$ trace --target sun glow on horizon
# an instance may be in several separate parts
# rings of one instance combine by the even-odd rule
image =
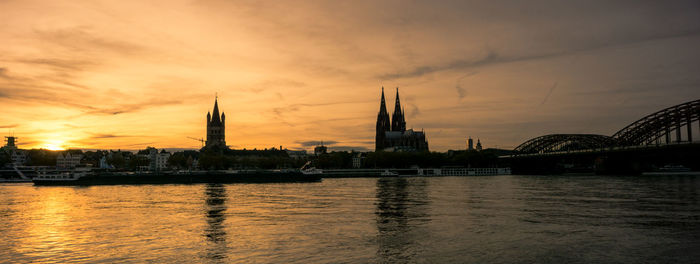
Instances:
[[[46,149],[55,151],[60,150],[66,150],[63,147],[52,144],[46,144],[42,147]]]
[[[54,151],[65,150],[65,141],[55,140],[50,140],[40,145],[40,147],[45,149]]]

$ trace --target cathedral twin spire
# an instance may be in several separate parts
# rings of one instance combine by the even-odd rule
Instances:
[[[422,131],[418,132],[412,131],[408,134],[406,128],[405,112],[401,105],[399,95],[398,86],[396,92],[395,105],[391,120],[387,110],[384,92],[384,87],[382,87],[381,101],[380,108],[377,118],[376,128],[375,147],[375,151],[381,151],[389,148],[393,148],[401,150],[412,149],[418,151],[428,151],[428,145],[425,139],[425,135]]]
[[[405,118],[404,111],[401,106],[399,94],[397,86],[396,94],[396,98],[394,112],[390,121],[386,105],[384,93],[384,87],[382,87],[381,103],[379,112],[377,120],[377,131],[400,131],[402,132],[406,130],[406,123]]]
[[[393,112],[391,127],[391,131],[402,131],[402,132],[406,130],[406,125],[404,113],[403,109],[401,107],[399,96],[398,88],[397,86],[396,93],[396,97],[394,113]]]
[[[391,125],[391,120],[390,120],[386,105],[384,93],[384,88],[382,87],[381,101],[380,108],[377,119],[377,133],[378,133],[389,130]]]

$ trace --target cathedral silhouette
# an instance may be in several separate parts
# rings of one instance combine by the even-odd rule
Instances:
[[[429,151],[424,131],[415,131],[412,129],[406,129],[405,113],[400,104],[399,92],[397,87],[396,94],[395,108],[390,121],[386,105],[383,86],[382,88],[380,108],[377,119],[376,128],[375,151]]]

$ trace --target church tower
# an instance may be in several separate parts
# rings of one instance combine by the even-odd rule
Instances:
[[[400,103],[398,87],[397,86],[396,93],[396,99],[394,112],[392,116],[391,127],[391,131],[398,131],[403,132],[406,130],[406,126],[405,117],[402,109]]]
[[[218,101],[218,96],[215,100],[215,103],[213,111],[213,116],[209,113],[207,113],[207,135],[205,147],[211,147],[216,146],[224,148],[226,147],[225,136],[225,115],[223,112],[219,116]]]
[[[387,146],[384,146],[386,136],[385,132],[390,130],[390,121],[388,112],[386,106],[385,98],[384,93],[384,87],[382,87],[381,99],[380,108],[377,119],[376,128],[375,146],[375,150],[378,151],[383,149]]]

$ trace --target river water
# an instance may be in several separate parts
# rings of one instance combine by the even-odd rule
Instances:
[[[576,176],[493,176],[488,177],[380,178],[326,179],[318,183],[273,184],[223,184],[68,187],[35,187],[30,184],[0,184],[0,262],[15,263],[238,263],[243,262],[266,263],[697,263],[700,258],[700,177],[680,176],[630,177]]]

